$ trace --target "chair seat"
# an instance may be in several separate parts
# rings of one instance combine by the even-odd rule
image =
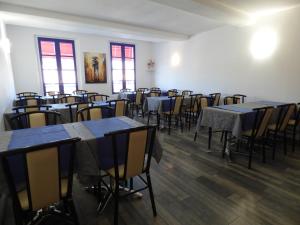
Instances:
[[[276,124],[272,124],[268,126],[268,129],[272,131],[275,131],[276,129]]]
[[[119,176],[120,178],[124,177],[125,172],[125,168],[124,165],[120,165],[118,168],[119,172]],[[111,168],[106,171],[110,176],[115,177],[115,168],[113,167]]]
[[[288,125],[294,126],[296,124],[296,120],[292,120],[294,119],[290,120],[289,119]]]
[[[242,131],[242,136],[251,137],[252,135],[252,129],[248,130],[247,130],[243,132]]]
[[[187,109],[186,108],[186,112],[192,112],[196,113],[197,111],[197,109],[191,108]]]
[[[29,210],[29,204],[27,190],[23,190],[23,191],[18,192],[18,196],[21,206],[22,209],[25,210]],[[62,197],[65,197],[67,195],[68,179],[66,178],[61,180],[61,187]]]

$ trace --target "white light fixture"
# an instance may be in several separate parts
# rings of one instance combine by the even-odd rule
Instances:
[[[173,67],[177,67],[179,65],[181,60],[180,55],[176,52],[172,55],[171,60],[171,64]]]
[[[257,31],[256,31],[252,37],[250,45],[250,49],[252,56],[256,59],[260,60],[268,58],[274,53],[278,45],[278,38],[277,33],[273,30],[269,28],[265,28]]]

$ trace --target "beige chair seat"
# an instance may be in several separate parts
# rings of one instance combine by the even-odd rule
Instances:
[[[118,167],[119,171],[119,178],[123,178],[125,173],[125,166],[123,165],[121,165]],[[107,170],[106,171],[110,176],[115,177],[115,168],[113,167]],[[146,164],[145,162],[144,169],[146,169]]]
[[[296,120],[292,120],[294,119],[290,120],[289,119],[288,125],[294,126],[296,124]]]
[[[252,135],[252,129],[242,132],[242,136],[251,137]]]
[[[268,126],[268,129],[274,131],[276,130],[276,124],[272,124]]]
[[[18,197],[20,201],[21,207],[24,210],[29,210],[29,203],[28,199],[27,190],[23,190],[23,191],[18,192]],[[68,178],[67,180],[66,178],[61,180],[61,187],[62,197],[65,197],[67,194]]]

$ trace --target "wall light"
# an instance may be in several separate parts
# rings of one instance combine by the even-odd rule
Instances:
[[[269,28],[263,28],[265,29],[261,29],[254,33],[252,37],[250,45],[250,49],[252,56],[256,59],[260,60],[268,58],[274,53],[278,45],[278,38],[277,33],[273,30]]]
[[[176,52],[172,55],[171,60],[171,64],[173,67],[177,67],[179,65],[181,60],[180,55]]]

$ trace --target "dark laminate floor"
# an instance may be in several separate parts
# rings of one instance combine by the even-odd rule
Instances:
[[[221,158],[219,137],[215,135],[211,153],[207,148],[207,136],[205,132],[199,136],[197,143],[193,142],[193,131],[181,133],[176,131],[169,136],[164,132],[160,132],[160,136],[165,149],[163,159],[158,166],[154,160],[152,166],[152,178],[158,214],[157,218],[153,218],[148,192],[145,192],[143,199],[125,199],[120,202],[120,224],[135,225],[155,224],[160,225],[191,225],[196,224],[219,225],[266,225],[270,224],[285,225],[300,224],[300,150],[299,145],[296,153],[289,152],[285,158],[280,150],[275,161],[268,160],[267,164],[262,164],[259,153],[254,160],[252,171],[247,169],[247,158],[240,156],[235,156],[232,164]],[[81,224],[91,225],[98,224],[104,225],[113,224],[113,204],[110,204],[102,215],[97,215],[95,210],[97,203],[94,196],[84,192],[80,186],[76,185],[75,191],[77,211],[80,217]]]
[[[235,156],[232,164],[221,158],[219,136],[215,135],[213,140],[212,151],[207,151],[207,132],[201,133],[196,143],[193,139],[193,131],[181,133],[174,130],[170,137],[165,132],[160,132],[160,138],[165,149],[163,158],[159,165],[153,160],[151,172],[154,191],[158,214],[157,218],[153,218],[148,192],[146,191],[142,199],[123,199],[120,204],[120,225],[145,225],[149,224],[162,225],[192,225],[196,224],[203,225],[266,225],[270,224],[285,225],[300,224],[300,150],[299,145],[295,154],[290,151],[285,158],[280,150],[275,161],[268,160],[267,164],[262,164],[258,153],[254,161],[252,170],[247,169],[247,158],[240,156]],[[77,211],[82,225],[106,225],[113,224],[113,204],[108,205],[103,214],[98,215],[96,211],[97,203],[96,197],[84,191],[79,184],[75,181],[74,195]],[[139,181],[134,184],[140,185]]]

